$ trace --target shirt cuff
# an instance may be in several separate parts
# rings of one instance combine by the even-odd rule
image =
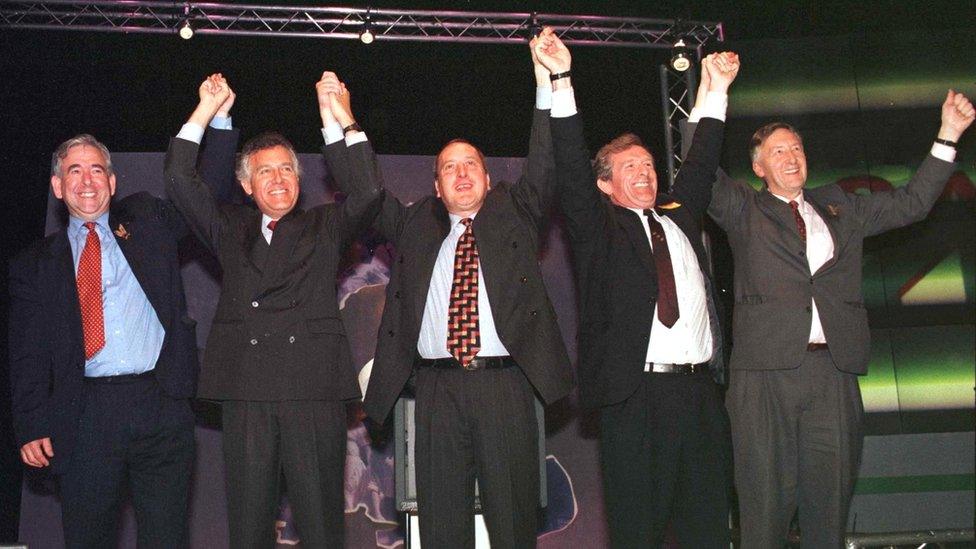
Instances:
[[[575,100],[574,89],[570,87],[552,91],[552,108],[550,116],[554,118],[565,118],[577,114],[577,106]]]
[[[204,128],[194,123],[186,122],[182,127],[176,137],[193,142],[199,145],[202,141],[204,133]]]
[[[231,130],[233,129],[231,116],[225,117],[219,116],[215,116],[211,121],[209,125],[212,128],[220,130]]]
[[[356,144],[365,142],[368,140],[365,132],[360,131],[351,133],[345,137],[345,142],[347,146],[351,146]]]
[[[696,105],[692,110],[688,118],[688,123],[698,123],[702,117],[714,118],[724,122],[726,118],[726,114],[728,102],[728,94],[721,92],[707,92],[706,96],[701,105]]]
[[[957,152],[955,148],[938,143],[934,143],[931,150],[931,155],[941,160],[948,162],[954,162]]]
[[[552,107],[552,97],[553,91],[551,87],[536,87],[536,95],[535,108],[541,110],[550,110]]]
[[[330,145],[343,139],[343,133],[342,128],[337,121],[330,121],[322,130],[322,134],[326,145]]]

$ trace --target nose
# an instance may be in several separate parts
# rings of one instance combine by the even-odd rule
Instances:
[[[463,163],[459,163],[457,169],[457,175],[461,177],[465,177],[468,169],[467,165]]]

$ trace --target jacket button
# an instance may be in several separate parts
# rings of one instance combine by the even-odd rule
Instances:
[[[394,297],[397,299],[400,299],[401,295],[399,291],[397,291],[394,293]]]
[[[398,263],[402,264],[404,261],[403,255],[398,258]]]
[[[288,340],[290,344],[295,342],[295,338],[294,336],[290,336]]]
[[[537,310],[533,310],[530,312],[530,316],[534,316],[533,317],[537,316],[538,312]]]
[[[513,241],[512,243],[512,247],[515,248],[519,247],[518,246],[518,242],[517,241]]]
[[[812,276],[809,280],[809,282],[812,286],[814,283],[814,279]]]
[[[258,301],[253,301],[252,300],[251,305],[253,308],[257,308],[259,305]]]
[[[808,306],[805,307],[805,310],[808,312],[812,312],[812,307],[808,305]]]
[[[520,279],[521,282],[523,283],[527,283],[527,277],[523,276]]]
[[[799,253],[800,257],[805,256],[805,250],[800,250]]]
[[[392,337],[396,334],[395,333],[393,330],[389,330],[388,333],[389,336]]]
[[[258,344],[258,340],[256,339],[251,339],[250,342],[251,346],[256,345]]]

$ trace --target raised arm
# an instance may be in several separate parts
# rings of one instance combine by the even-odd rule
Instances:
[[[946,182],[955,169],[955,144],[974,121],[974,108],[970,100],[962,94],[949,89],[941,110],[941,124],[935,144],[932,150],[907,185],[890,192],[851,196],[859,216],[863,220],[865,235],[873,235],[921,220],[927,215],[943,190]]]
[[[207,78],[198,88],[199,102],[179,135],[171,140],[164,164],[164,182],[168,197],[184,217],[192,230],[210,251],[216,255],[219,250],[219,241],[222,228],[226,222],[210,189],[196,168],[200,136],[231,93],[226,81],[221,75],[216,74]]]
[[[383,194],[382,173],[368,140],[356,122],[351,110],[351,93],[333,72],[325,71],[316,85],[316,94],[325,133],[331,128],[339,127],[344,135],[340,141],[326,146],[323,152],[336,184],[346,197],[339,210],[336,239],[355,238],[373,223],[379,210]]]
[[[736,77],[740,66],[738,56],[731,52],[710,54],[702,62],[702,76],[698,92],[699,101],[695,107],[701,111],[702,117],[670,193],[673,198],[690,208],[697,215],[703,215],[712,199],[712,188],[722,151],[725,114],[729,88]]]

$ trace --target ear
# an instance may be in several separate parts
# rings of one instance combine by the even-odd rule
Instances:
[[[602,179],[602,178],[597,180],[597,185],[600,191],[601,191],[608,196],[613,196],[613,190],[612,183],[610,180]]]
[[[441,198],[441,194],[439,188],[438,181],[435,177],[435,181],[434,179],[433,184],[435,190],[435,194],[437,198]]]
[[[486,186],[489,191],[491,189],[491,185],[490,174],[489,175],[486,171]]]
[[[764,179],[765,175],[765,172],[762,166],[757,160],[752,163],[752,168],[756,176],[760,178],[760,179]]]
[[[63,200],[61,185],[61,177],[54,175],[52,175],[50,180],[51,184],[52,192],[57,199]]]
[[[249,196],[253,196],[253,190],[249,180],[245,180],[241,179],[239,182],[241,186],[245,193]]]
[[[114,195],[116,191],[116,176],[113,172],[109,177],[108,180],[110,192],[110,196],[114,196]]]

